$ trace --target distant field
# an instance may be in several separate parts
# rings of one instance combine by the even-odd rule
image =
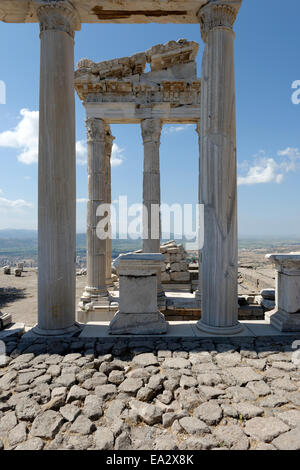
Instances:
[[[6,231],[0,231],[0,258],[10,258],[12,257],[28,259],[36,259],[37,255],[37,234],[33,231],[4,230]],[[300,251],[300,239],[293,238],[287,239],[251,239],[241,238],[239,241],[239,250],[244,251],[260,250],[269,252],[280,251]],[[142,240],[113,240],[112,245],[112,250],[113,258],[115,258],[121,253],[138,250],[142,247]],[[77,234],[77,256],[82,257],[86,256],[86,234]],[[179,243],[184,241],[175,239]]]

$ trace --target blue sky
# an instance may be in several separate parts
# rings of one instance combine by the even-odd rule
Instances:
[[[239,233],[241,237],[266,236],[279,237],[286,236],[300,236],[300,196],[299,188],[300,166],[300,105],[292,104],[292,83],[300,79],[299,60],[299,28],[300,0],[244,0],[235,27],[236,34],[235,51],[236,73],[238,172],[239,178]],[[7,84],[6,104],[0,104],[0,228],[37,228],[37,191],[36,136],[39,93],[39,56],[40,46],[38,25],[9,25],[0,23],[0,79]],[[81,32],[76,34],[75,62],[84,57],[99,61],[130,55],[167,41],[182,38],[199,42],[198,75],[201,76],[201,61],[203,46],[198,25],[99,25],[83,25]],[[161,156],[161,172],[162,202],[167,203],[196,203],[198,188],[198,150],[197,135],[193,126],[166,126],[162,135]],[[112,198],[127,194],[130,203],[142,202],[142,190],[143,149],[139,126],[135,125],[120,126],[114,124],[112,131],[116,138],[114,152],[114,165],[112,169]],[[87,197],[87,178],[86,165],[79,161],[77,167],[77,190],[78,206],[77,229],[80,233],[85,230],[85,201]],[[79,160],[83,158],[83,146],[85,138],[84,109],[76,95],[76,122]]]

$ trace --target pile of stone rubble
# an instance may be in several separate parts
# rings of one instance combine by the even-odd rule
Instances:
[[[187,253],[186,253],[182,244],[178,244],[173,240],[165,243],[161,245],[160,250],[166,259],[165,263],[162,267],[162,275],[161,280],[166,283],[171,281],[180,282],[184,281],[189,282],[190,280],[189,265],[186,259]]]

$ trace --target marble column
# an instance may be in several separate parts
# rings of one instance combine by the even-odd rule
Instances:
[[[46,2],[36,1],[35,4],[41,32],[40,81],[39,156],[38,227],[38,324],[34,332],[43,335],[55,335],[71,332],[76,328],[75,320],[76,224],[76,172],[75,127],[74,70],[74,31],[80,29],[80,20],[74,7],[67,1]]]
[[[112,136],[111,130],[109,125],[106,125],[105,147],[106,159],[105,183],[106,187],[106,195],[105,202],[111,207],[111,159],[113,144],[115,137]],[[108,287],[113,285],[112,278],[112,239],[110,238],[106,240],[106,283]]]
[[[143,253],[160,253],[161,224],[160,215],[161,194],[160,183],[160,141],[162,126],[161,120],[157,118],[142,119],[141,126],[144,149],[143,195],[143,204],[144,208],[143,219],[144,230],[143,249]],[[161,283],[161,271],[159,271],[157,276],[158,288],[157,296],[164,301],[165,295]]]
[[[87,130],[88,154],[88,191],[87,218],[87,276],[88,284],[83,295],[82,300],[87,303],[91,301],[104,302],[108,301],[108,294],[106,282],[106,256],[107,240],[98,237],[97,230],[97,225],[101,221],[101,217],[97,216],[97,210],[100,205],[106,203],[107,195],[106,179],[107,157],[107,126],[102,119],[94,118],[88,118],[86,122]]]
[[[202,271],[201,267],[202,249],[199,249],[198,254],[198,284],[197,288],[195,292],[195,296],[201,307],[202,289]],[[196,131],[198,135],[199,145],[199,162],[198,160],[199,168],[199,174],[198,195],[198,201],[200,205],[201,203],[201,197],[200,190],[201,192],[200,181],[200,164],[201,155],[200,150],[201,152],[200,145],[201,141],[200,136],[200,120],[198,120],[196,128]],[[198,228],[198,236],[200,232],[200,225]],[[198,223],[200,223],[200,219],[199,217]]]
[[[236,137],[235,88],[234,59],[234,37],[233,26],[242,1],[236,0],[218,0],[209,3],[200,10],[199,15],[202,35],[205,45],[202,68],[201,114],[200,131],[200,201],[204,206],[204,244],[202,252],[202,317],[196,326],[200,329],[213,334],[237,334],[243,329],[238,320],[238,291],[237,286],[238,264],[237,219]]]

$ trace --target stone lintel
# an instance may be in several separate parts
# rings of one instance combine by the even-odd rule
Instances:
[[[200,104],[190,105],[183,105],[176,107],[171,106],[170,103],[159,103],[143,107],[139,107],[133,102],[120,102],[112,103],[90,102],[85,104],[86,113],[87,117],[94,117],[102,119],[111,124],[139,124],[143,119],[156,118],[160,118],[163,124],[197,124],[200,114]]]
[[[72,3],[78,12],[82,23],[159,23],[198,24],[198,19],[197,14],[200,8],[207,3],[207,0],[142,0],[138,2],[134,0],[95,0],[72,0]],[[34,0],[1,0],[0,11],[0,20],[10,23],[34,23],[38,22],[34,6]]]

